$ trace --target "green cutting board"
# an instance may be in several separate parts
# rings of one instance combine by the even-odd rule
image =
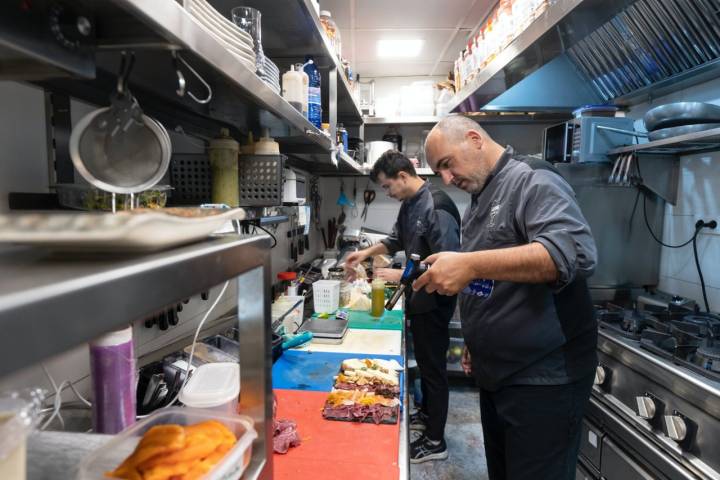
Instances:
[[[403,320],[403,310],[385,311],[383,316],[379,318],[371,316],[368,311],[361,311],[349,310],[349,323],[348,327],[355,329],[397,330],[402,330]],[[328,318],[334,318],[333,314]],[[317,317],[317,314],[312,315]]]

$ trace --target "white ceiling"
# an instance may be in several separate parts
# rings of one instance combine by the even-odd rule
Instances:
[[[490,9],[495,5],[496,0],[321,0],[321,9],[330,11],[341,32],[344,57],[348,59],[355,71],[363,77],[446,75],[453,67],[453,63],[466,43],[469,35],[485,17]],[[424,39],[424,45],[419,57],[407,59],[378,59],[376,52],[376,44],[379,39],[413,39]]]

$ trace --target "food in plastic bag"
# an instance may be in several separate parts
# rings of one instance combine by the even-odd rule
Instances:
[[[41,406],[44,399],[44,393],[38,389],[21,392],[13,392],[6,395],[0,395],[0,478],[4,480],[26,480],[26,440],[27,436],[37,423]]]
[[[363,311],[368,311],[371,307],[371,301],[367,294],[362,287],[356,287],[354,285],[351,293],[350,302],[348,303],[348,307],[350,310]],[[364,285],[367,285],[366,281]]]

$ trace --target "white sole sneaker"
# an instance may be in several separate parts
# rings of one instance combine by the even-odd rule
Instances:
[[[410,461],[411,464],[416,464],[423,463],[428,461],[445,460],[449,457],[447,449],[446,451],[431,454],[418,459],[411,458]]]

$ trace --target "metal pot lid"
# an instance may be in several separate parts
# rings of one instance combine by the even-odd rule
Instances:
[[[703,124],[716,123],[720,122],[720,106],[712,104],[700,102],[677,102],[656,107],[650,110],[645,114],[644,119],[646,129],[650,132],[666,128],[699,124]]]
[[[73,130],[70,141],[70,155],[75,167],[84,179],[97,188],[114,193],[127,194],[140,192],[149,188],[158,183],[166,173],[170,163],[171,149],[168,133],[158,122],[144,115],[140,116],[141,121],[131,123],[124,129],[112,132],[111,106],[88,113]]]

